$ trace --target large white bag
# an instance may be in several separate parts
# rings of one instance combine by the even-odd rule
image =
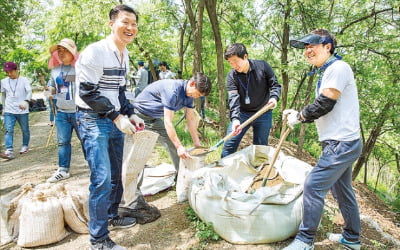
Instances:
[[[275,149],[267,146],[253,145],[220,160],[217,164],[207,166],[194,172],[189,192],[189,203],[200,218],[206,222],[212,222],[214,229],[223,239],[236,244],[248,244],[269,243],[284,240],[295,234],[302,219],[302,197],[303,185],[305,178],[311,170],[311,166],[301,161],[291,157],[289,162],[284,154],[280,153],[275,164],[276,169],[284,181],[275,186],[259,188],[252,194],[246,192],[257,173],[256,167],[264,163],[268,158],[272,158]],[[295,170],[296,174],[290,174],[286,172]],[[290,183],[286,178],[290,175]]]

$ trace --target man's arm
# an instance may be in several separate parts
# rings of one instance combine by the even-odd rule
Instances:
[[[168,135],[177,150],[178,156],[185,159],[190,157],[189,153],[186,150],[183,146],[177,135],[176,131],[172,122],[174,117],[174,111],[164,108],[164,125],[166,129]]]
[[[196,118],[195,116],[194,109],[190,108],[185,108],[185,112],[187,125],[189,132],[191,135],[193,143],[195,147],[201,147],[200,139],[199,139],[198,135]]]

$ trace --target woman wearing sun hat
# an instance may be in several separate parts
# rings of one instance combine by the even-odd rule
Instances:
[[[55,120],[57,133],[59,165],[58,169],[46,182],[56,182],[70,177],[71,145],[72,132],[74,129],[78,137],[80,140],[75,116],[76,108],[74,99],[75,91],[75,63],[78,58],[78,53],[77,48],[73,40],[66,38],[64,38],[57,44],[51,46],[50,49],[51,57],[47,66],[51,69],[51,75],[47,85],[49,89],[45,94],[46,96],[55,95],[56,103],[56,116]]]

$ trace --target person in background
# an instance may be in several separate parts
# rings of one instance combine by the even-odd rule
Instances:
[[[260,60],[249,59],[246,47],[240,43],[235,43],[228,46],[225,51],[224,56],[233,69],[228,73],[226,82],[229,99],[228,100],[230,111],[230,118],[231,122],[228,127],[227,134],[234,132],[234,136],[225,142],[221,157],[224,157],[236,152],[241,140],[251,125],[253,129],[253,144],[258,145],[268,145],[269,132],[272,125],[272,109],[266,112],[252,122],[252,123],[241,130],[239,128],[240,124],[246,121],[255,113],[266,105],[271,105],[275,108],[280,97],[281,87],[277,80],[273,70],[267,62]]]
[[[119,216],[118,209],[123,194],[122,175],[122,169],[124,134],[131,135],[144,128],[143,120],[135,115],[133,107],[125,96],[127,68],[129,70],[129,58],[126,46],[133,41],[138,32],[138,15],[136,11],[127,5],[118,5],[109,11],[109,26],[112,32],[107,38],[89,45],[80,55],[75,68],[77,87],[76,93],[77,117],[78,126],[86,156],[91,172],[90,178],[89,211],[90,218],[89,222],[90,244],[90,249],[111,249],[116,250],[127,249],[110,240],[108,227],[115,228],[125,228],[135,226],[136,218]]]
[[[143,61],[139,61],[138,64],[139,69],[138,67],[137,77],[138,81],[136,85],[135,92],[135,98],[148,84],[148,71],[145,69]]]
[[[168,79],[175,79],[175,77],[174,73],[170,71],[168,65],[165,61],[161,61],[159,65],[159,70],[160,68],[159,75],[159,80]]]
[[[284,114],[288,115],[287,124],[291,127],[301,122],[315,122],[322,149],[321,155],[316,165],[306,179],[304,184],[303,199],[303,218],[294,241],[284,249],[289,250],[314,248],[314,240],[321,218],[324,206],[324,200],[329,189],[337,201],[345,222],[342,233],[336,234],[328,234],[329,240],[338,242],[348,249],[354,249],[358,250],[361,248],[360,235],[361,227],[359,211],[355,195],[352,186],[352,166],[361,154],[362,148],[362,143],[360,139],[359,105],[357,89],[351,67],[335,53],[336,41],[335,37],[325,29],[316,29],[304,37],[290,41],[291,46],[304,50],[304,55],[309,64],[314,65],[319,76],[315,91],[316,97],[314,103],[308,105],[299,112],[292,109],[285,110]]]
[[[30,82],[27,78],[20,76],[17,64],[13,62],[5,62],[3,69],[7,73],[7,77],[1,81],[1,91],[2,97],[5,132],[4,138],[6,147],[5,152],[1,154],[1,157],[9,160],[14,158],[14,148],[13,144],[14,134],[14,128],[17,121],[22,131],[22,146],[19,152],[20,154],[24,154],[28,152],[30,139],[29,118],[29,102],[32,96],[32,90]]]
[[[66,38],[64,38],[57,44],[50,47],[50,52],[51,56],[48,65],[51,70],[50,79],[47,84],[48,90],[44,92],[44,95],[50,99],[54,95],[57,102],[52,102],[56,109],[55,123],[56,123],[58,147],[58,170],[46,181],[53,183],[70,177],[70,166],[72,150],[71,143],[73,129],[80,140],[76,118],[75,92],[76,90],[75,77],[75,64],[78,59],[78,53],[77,48],[73,40]]]

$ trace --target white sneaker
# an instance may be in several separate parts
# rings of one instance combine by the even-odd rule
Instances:
[[[28,146],[22,146],[20,151],[19,152],[20,154],[24,154],[28,152],[29,148]]]
[[[353,242],[345,240],[341,234],[329,233],[327,235],[329,240],[340,243],[341,244],[347,248],[345,249],[349,249],[360,250],[361,248],[361,242],[359,241]]]
[[[61,171],[57,170],[48,180],[47,178],[47,182],[51,183],[58,182],[58,181],[70,178],[70,173],[63,171]]]
[[[10,160],[14,158],[14,155],[12,150],[7,150],[2,154],[1,155],[2,158]]]
[[[312,250],[314,249],[314,245],[310,245],[300,240],[296,239],[286,247],[282,249],[285,250]]]

